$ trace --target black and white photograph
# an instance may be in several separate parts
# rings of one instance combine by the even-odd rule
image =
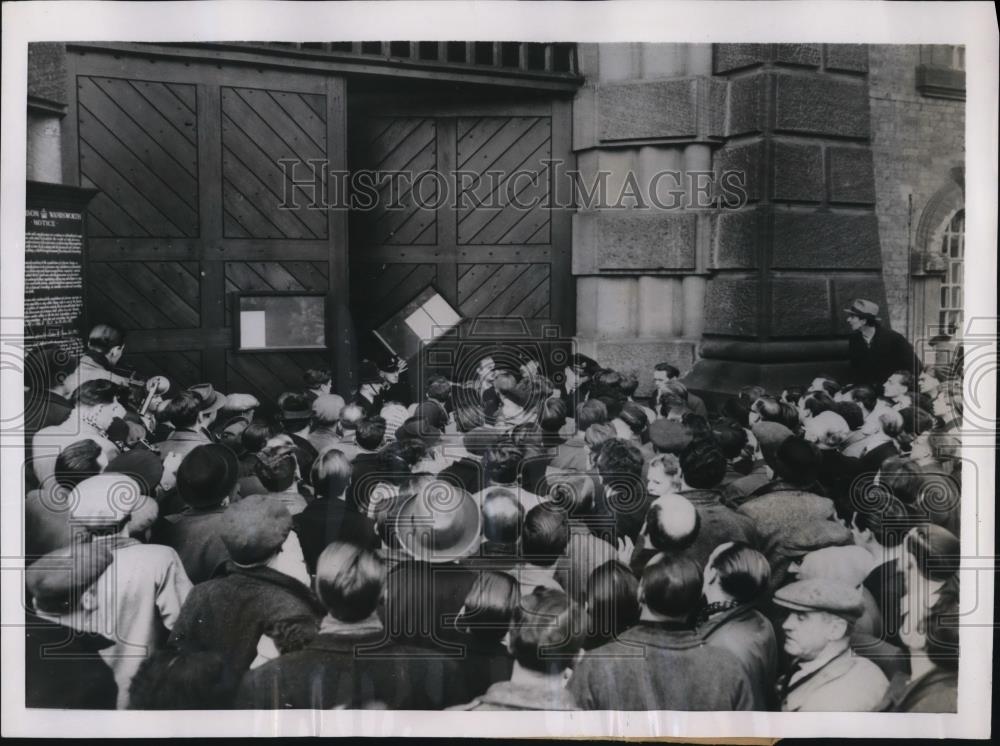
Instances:
[[[2,392],[4,735],[26,736],[780,736],[990,737],[996,444],[997,24],[991,3],[777,3],[41,3],[4,4]]]

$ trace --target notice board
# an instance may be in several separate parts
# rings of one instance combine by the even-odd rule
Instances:
[[[84,305],[85,215],[86,205],[97,191],[62,185],[28,181],[27,186],[25,224],[24,309],[24,341],[26,350],[41,343],[54,342],[61,345],[69,354],[78,355],[83,351],[82,342]]]

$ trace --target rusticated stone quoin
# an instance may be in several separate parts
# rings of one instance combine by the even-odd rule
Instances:
[[[762,214],[757,208],[737,211],[723,211],[718,217],[716,223],[716,238],[714,267],[720,269],[751,269],[759,266],[759,246],[762,218]]]
[[[714,71],[717,75],[748,67],[761,64],[767,60],[768,54],[767,44],[716,44],[714,51]]]
[[[759,333],[759,304],[758,300],[760,283],[756,277],[747,277],[717,276],[708,285],[705,301],[705,332],[711,334],[754,337]]]
[[[764,75],[755,75],[730,82],[728,128],[726,132],[726,136],[732,136],[763,131],[764,121],[763,115],[765,103],[766,80]]]
[[[774,143],[773,159],[774,165],[774,176],[772,180],[772,196],[776,201],[798,201],[821,202],[824,197],[823,153],[819,145],[811,144],[796,144],[778,141]]]
[[[878,270],[881,265],[877,221],[875,214],[795,213],[778,211],[774,217],[773,244],[771,266],[777,269],[806,269],[813,270],[836,269],[865,269]]]
[[[829,201],[834,202],[861,204],[875,204],[875,185],[872,152],[867,148],[852,148],[832,147],[827,150],[830,175],[830,188]]]
[[[864,73],[868,71],[868,45],[840,44],[826,44],[825,48],[826,60],[826,69],[833,71],[840,71]]]
[[[736,171],[743,174],[744,186],[748,201],[753,202],[759,201],[761,197],[760,189],[761,167],[763,155],[763,144],[760,140],[751,143],[723,148],[716,156],[716,172],[717,178],[721,179],[723,173]]]
[[[777,62],[786,64],[813,67],[819,67],[821,60],[821,52],[820,45],[816,44],[776,44],[776,49],[775,58]]]
[[[780,74],[775,77],[776,95],[775,127],[778,131],[857,138],[867,138],[870,133],[868,92],[865,85],[859,81],[830,79],[817,76]]]
[[[820,276],[819,277],[774,278],[771,282],[771,298],[770,329],[771,336],[825,336],[831,333],[830,303],[828,281]]]

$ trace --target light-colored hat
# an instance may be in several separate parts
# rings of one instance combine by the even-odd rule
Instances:
[[[137,509],[144,500],[141,487],[135,479],[125,474],[105,472],[86,479],[73,488],[70,497],[71,507],[71,520],[81,524],[97,527],[111,526],[117,524]]]
[[[862,591],[860,586],[852,586],[841,580],[813,578],[794,582],[780,588],[774,594],[773,601],[777,605],[797,611],[825,611],[855,622],[864,612]]]
[[[851,307],[844,309],[845,313],[856,315],[856,316],[877,319],[879,311],[879,306],[875,303],[871,301],[863,299],[855,299],[852,303]]]
[[[227,401],[226,395],[218,391],[209,383],[202,383],[191,386],[188,390],[194,393],[200,397],[202,404],[200,408],[201,411],[216,411],[221,409],[226,405]]]

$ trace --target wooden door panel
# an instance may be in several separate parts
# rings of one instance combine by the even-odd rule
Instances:
[[[345,168],[344,82],[342,77],[154,58],[74,52],[68,56],[70,116],[65,119],[67,177],[101,190],[91,203],[88,218],[96,249],[87,260],[86,306],[90,323],[107,322],[121,327],[128,335],[123,365],[146,375],[164,373],[183,386],[207,380],[226,392],[245,390],[269,401],[286,389],[299,387],[305,368],[337,364],[339,377],[349,382],[352,364],[348,356],[334,361],[329,353],[240,353],[233,351],[232,294],[244,290],[301,290],[327,293],[329,340],[349,338],[351,321],[342,308],[347,294],[346,217],[332,210],[306,208],[312,197],[303,187],[292,187],[299,210],[283,208],[286,173],[279,160],[321,161],[320,167]]]

